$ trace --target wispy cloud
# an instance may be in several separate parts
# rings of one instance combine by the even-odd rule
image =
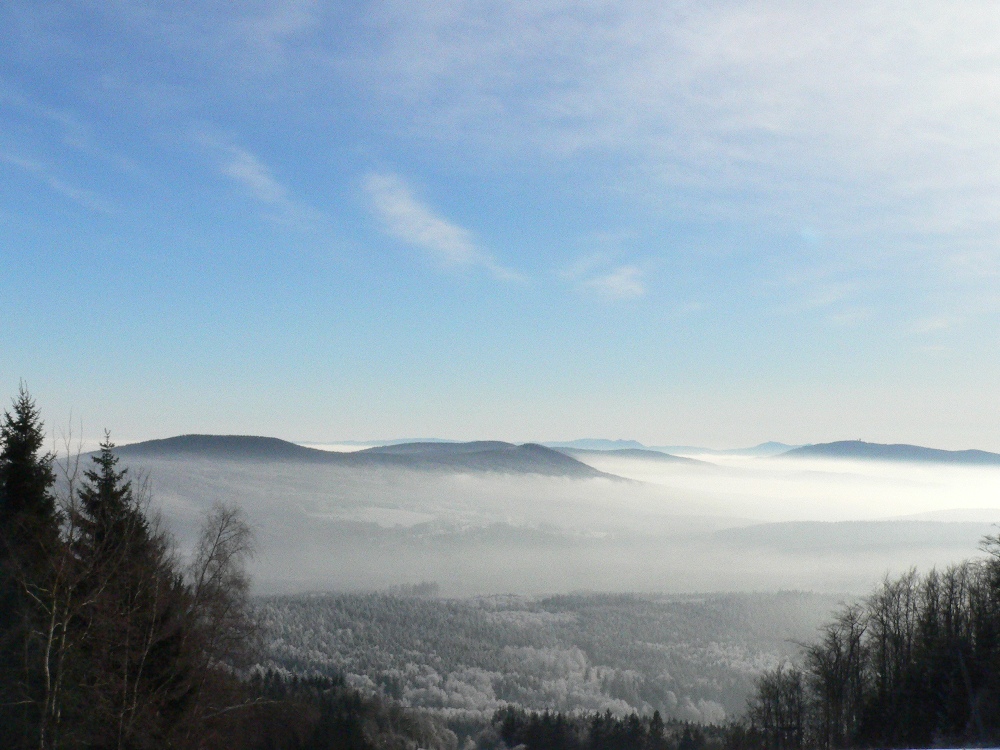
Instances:
[[[480,248],[469,231],[439,216],[431,209],[416,198],[409,187],[399,176],[392,174],[369,174],[364,181],[364,188],[371,201],[374,211],[392,235],[403,241],[421,248],[428,252],[443,265],[454,267],[481,267],[498,279],[508,281],[523,279],[520,274],[499,264],[491,255]]]
[[[252,195],[262,202],[271,205],[284,205],[289,203],[288,190],[276,180],[268,167],[257,157],[244,149],[233,146],[225,148],[229,155],[220,166],[222,173],[246,187]]]
[[[595,276],[582,282],[582,286],[593,291],[606,298],[616,300],[634,299],[644,296],[646,292],[642,269],[633,265],[626,265],[617,268],[608,273]]]
[[[140,172],[138,164],[132,159],[101,145],[96,136],[94,127],[71,110],[47,106],[15,89],[0,82],[0,107],[10,107],[20,114],[32,119],[32,130],[36,132],[55,132],[57,139],[64,145],[82,154],[112,165],[117,170],[127,174],[134,175]]]
[[[623,300],[639,298],[645,296],[647,290],[644,278],[645,272],[640,266],[633,264],[616,265],[612,263],[611,256],[605,253],[592,253],[579,259],[558,273],[561,277],[575,283],[581,289],[598,295],[609,300]]]
[[[324,219],[323,214],[308,204],[292,197],[290,190],[275,177],[269,166],[253,153],[242,147],[205,133],[197,133],[195,139],[217,155],[219,172],[233,181],[260,203],[267,207],[266,217],[274,222],[301,230],[315,229]]]
[[[793,223],[812,213],[837,236],[937,234],[939,257],[960,251],[970,236],[995,236],[1000,198],[1000,153],[991,148],[1000,111],[1000,58],[995,51],[1000,19],[989,2],[907,4],[899,0],[817,6],[773,0],[752,3],[547,2],[486,0],[481,3],[376,1],[372,20],[381,35],[369,54],[354,58],[356,73],[382,113],[446,144],[451,154],[464,143],[477,157],[565,159],[612,151],[636,168],[609,178],[646,200],[685,207],[685,215],[739,220],[753,213]],[[828,248],[827,252],[872,254],[870,241]]]
[[[97,213],[110,214],[114,212],[114,207],[110,202],[93,191],[73,185],[55,173],[53,169],[46,164],[41,162],[23,158],[0,150],[0,162],[17,168],[33,176],[52,190],[82,207]]]
[[[900,0],[877,0],[859,5],[789,3],[782,0],[693,4],[687,2],[482,0],[378,0],[344,9],[310,0],[269,0],[219,9],[212,3],[191,3],[193,12],[172,4],[116,3],[117,14],[219,74],[213,82],[274,65],[287,74],[238,78],[252,93],[264,88],[268,100],[299,107],[307,91],[309,112],[343,107],[345,90],[356,96],[367,120],[397,134],[402,128],[480,163],[489,157],[541,163],[581,157],[598,169],[608,161],[589,158],[595,153],[614,153],[624,168],[599,180],[649,201],[683,207],[687,217],[723,216],[736,221],[763,216],[800,224],[803,214],[815,219],[828,235],[938,233],[937,255],[944,257],[967,249],[961,240],[995,236],[1000,198],[1000,155],[991,147],[1000,110],[1000,61],[995,48],[1000,18],[988,2],[906,4]],[[840,254],[873,252],[859,242],[826,249]]]

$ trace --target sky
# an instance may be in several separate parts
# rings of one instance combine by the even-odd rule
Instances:
[[[0,384],[9,396],[25,381],[53,429],[76,423],[91,436],[107,428],[121,442],[193,432],[266,434],[303,442],[425,437],[527,441],[598,437],[730,448],[770,440],[798,443],[850,439],[1000,450],[1000,15],[986,2],[561,2],[554,0],[76,2],[6,0],[0,7]]]

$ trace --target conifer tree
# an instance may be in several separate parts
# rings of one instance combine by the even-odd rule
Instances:
[[[55,479],[52,453],[42,453],[45,438],[42,423],[35,403],[22,383],[17,397],[13,401],[13,412],[5,412],[0,427],[0,531],[4,543],[0,553],[7,560],[21,558],[15,562],[37,557],[40,553],[39,546],[52,541],[57,533],[55,505],[52,489]]]
[[[85,481],[78,494],[81,514],[81,536],[78,545],[86,564],[93,566],[112,564],[115,557],[122,558],[133,556],[150,541],[149,526],[141,507],[137,503],[127,468],[116,469],[119,460],[114,451],[114,444],[106,431],[98,454],[92,457],[94,466],[85,472]]]
[[[52,488],[55,478],[52,466],[53,456],[42,451],[45,440],[43,426],[35,403],[23,383],[9,413],[5,411],[0,427],[0,733],[11,748],[33,742],[37,719],[38,667],[42,655],[33,634],[41,628],[45,613],[39,606],[39,592],[46,590],[47,564],[59,541],[58,522]]]
[[[173,570],[166,537],[152,529],[145,514],[142,493],[137,493],[126,469],[118,469],[114,446],[107,433],[78,493],[80,534],[75,543],[83,597],[88,603],[81,613],[77,630],[83,633],[79,663],[82,668],[74,678],[84,694],[88,713],[79,720],[86,723],[89,742],[100,747],[161,747],[174,722],[183,712],[189,690],[183,662],[183,618],[186,594],[179,576]]]

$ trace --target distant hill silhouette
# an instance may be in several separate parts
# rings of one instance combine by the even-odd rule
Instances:
[[[318,445],[333,445],[350,446],[354,448],[360,448],[377,447],[397,445],[409,443],[457,443],[462,441],[444,438],[424,437],[413,437],[411,438],[366,441],[344,440],[327,441],[316,443],[303,443],[307,446]]]
[[[781,454],[780,458],[831,458],[918,462],[1000,466],[1000,454],[977,450],[950,451],[905,444],[882,444],[859,441],[840,441],[800,447]]]
[[[298,460],[325,461],[327,455],[326,451],[305,447],[273,437],[234,435],[213,435],[189,434],[163,439],[152,440],[116,447],[116,453],[123,457],[154,457],[161,458],[194,457],[235,460]]]
[[[530,443],[519,445],[498,441],[476,441],[464,443],[414,443],[377,447],[345,455],[358,464],[391,465],[407,468],[433,468],[514,473],[526,473],[583,478],[603,476],[612,477],[556,450],[537,444]]]
[[[691,458],[674,455],[655,450],[626,448],[605,450],[568,448],[558,448],[559,451],[569,456],[585,461],[588,457],[631,458],[673,464],[697,464],[706,465],[706,462]]]
[[[650,449],[673,455],[684,456],[705,455],[761,457],[778,455],[801,446],[785,444],[780,442],[770,441],[752,447],[731,449],[713,449],[694,446],[656,446]]]
[[[583,439],[577,439],[569,441],[552,441],[543,443],[546,447],[555,448],[560,450],[565,449],[592,450],[602,451],[627,449],[648,450],[647,446],[637,441],[633,440]]]
[[[568,441],[549,441],[542,444],[547,447],[554,448],[563,452],[572,451],[596,451],[601,452],[631,450],[688,457],[700,455],[762,457],[780,454],[801,446],[770,441],[746,448],[716,449],[686,445],[658,446],[649,446],[634,440],[579,439]]]
[[[437,441],[413,441],[406,443],[393,443],[369,448],[358,452],[362,454],[390,456],[426,456],[430,455],[439,457],[474,454],[486,452],[504,451],[517,447],[513,444],[500,441],[445,442]]]
[[[226,435],[184,435],[165,439],[147,441],[119,447],[117,451],[123,458],[203,458],[215,460],[248,461],[295,461],[354,467],[388,467],[425,470],[492,472],[587,478],[600,477],[621,479],[597,470],[558,451],[536,444],[517,445],[498,441],[482,441],[461,443],[423,442],[381,446],[353,452],[336,452],[320,450],[269,437]]]

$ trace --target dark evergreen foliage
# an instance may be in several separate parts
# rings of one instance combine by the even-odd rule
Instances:
[[[104,556],[111,559],[114,555],[129,554],[124,548],[127,544],[137,550],[149,543],[149,532],[148,523],[141,509],[136,506],[132,483],[127,477],[128,469],[116,470],[119,459],[107,432],[98,454],[92,457],[93,467],[85,472],[85,482],[79,491],[82,534],[78,546],[84,556]]]
[[[78,521],[79,533],[72,548],[81,576],[77,595],[88,603],[77,612],[70,632],[78,637],[78,665],[85,669],[72,678],[88,710],[74,718],[77,731],[85,726],[87,735],[100,746],[159,747],[167,745],[177,722],[185,719],[195,697],[188,646],[190,636],[185,618],[189,595],[169,556],[165,538],[153,532],[126,469],[118,470],[113,444],[107,434],[79,492]]]
[[[249,728],[250,738],[245,746],[250,750],[395,750],[455,750],[458,741],[455,736],[441,721],[421,712],[405,709],[378,697],[366,695],[347,687],[342,679],[334,677],[301,678],[269,672],[255,675],[251,683],[252,690],[259,696],[258,707]]]
[[[10,747],[27,746],[33,739],[32,728],[38,724],[38,698],[42,657],[39,641],[32,635],[44,626],[45,612],[37,599],[47,587],[50,572],[47,563],[56,546],[58,535],[58,522],[52,490],[55,478],[52,466],[53,455],[43,452],[45,436],[37,407],[23,383],[9,413],[5,411],[0,429],[0,735]]]
[[[247,661],[242,655],[253,643],[246,582],[241,566],[249,545],[249,530],[238,510],[219,506],[207,518],[203,540],[188,571],[180,568],[167,538],[147,514],[147,492],[121,469],[107,435],[79,487],[74,472],[66,471],[67,493],[56,501],[52,455],[42,452],[44,437],[38,411],[23,387],[0,425],[0,635],[0,748],[118,748],[230,748],[233,732],[249,720],[250,697],[237,669]]]
[[[52,488],[55,478],[52,466],[53,454],[42,452],[45,437],[38,409],[23,384],[10,412],[5,412],[0,427],[0,528],[12,544],[33,542],[41,535],[49,535],[55,522],[55,506]],[[3,553],[11,554],[10,546]]]
[[[496,711],[491,725],[505,747],[522,747],[526,750],[703,750],[710,747],[721,748],[727,739],[728,727],[703,726],[675,720],[664,722],[658,711],[651,716],[640,716],[634,713],[623,716],[615,716],[610,712],[591,714],[565,714],[557,712],[527,712],[512,706]],[[489,742],[481,738],[480,746],[489,746]]]

